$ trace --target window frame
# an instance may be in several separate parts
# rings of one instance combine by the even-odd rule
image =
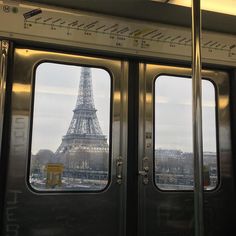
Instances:
[[[114,78],[113,74],[110,69],[104,66],[99,66],[86,63],[83,64],[83,60],[79,63],[72,63],[59,60],[51,59],[41,59],[33,66],[32,71],[31,82],[30,105],[30,116],[29,114],[30,119],[29,130],[28,155],[26,170],[26,183],[28,188],[33,192],[39,194],[71,194],[76,193],[80,194],[95,193],[102,193],[107,191],[111,184],[112,180],[112,141],[113,141],[112,136],[113,114],[114,110],[113,109],[114,98],[113,100],[114,84]],[[31,155],[33,135],[34,110],[34,105],[36,90],[36,77],[37,69],[40,65],[45,63],[48,63],[67,66],[84,67],[88,67],[92,69],[101,69],[107,72],[110,78],[109,80],[110,86],[110,90],[109,95],[110,93],[109,110],[109,140],[108,138],[109,144],[108,161],[107,182],[104,188],[97,190],[82,190],[74,189],[76,190],[68,189],[69,190],[63,189],[48,189],[41,190],[34,187],[30,182],[31,164],[32,160]]]

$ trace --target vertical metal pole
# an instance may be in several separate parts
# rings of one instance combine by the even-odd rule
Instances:
[[[9,46],[9,42],[5,40],[1,40],[3,41],[0,41],[0,151],[1,153],[2,135],[3,126],[4,110],[5,97],[6,83],[7,65],[8,56]],[[0,158],[1,160],[1,155]]]
[[[194,208],[195,230],[195,236],[203,236],[204,234],[203,204],[203,153],[202,130],[202,93],[201,70],[201,11],[200,0],[192,0],[192,69],[193,77],[192,81],[193,103],[193,142],[194,164]]]

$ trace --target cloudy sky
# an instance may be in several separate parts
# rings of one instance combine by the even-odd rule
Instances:
[[[155,82],[155,126],[155,148],[172,149],[177,149],[188,152],[192,151],[192,91],[192,81],[189,79],[170,76],[159,76]],[[215,92],[214,85],[209,81],[203,79],[202,85],[203,115],[203,148],[206,153],[207,151],[216,152],[216,137],[215,114]]]
[[[43,63],[38,66],[36,73],[35,98],[34,105],[33,135],[32,144],[32,153],[35,154],[41,149],[49,149],[55,152],[61,142],[62,136],[66,134],[68,128],[73,115],[73,109],[75,108],[78,92],[80,77],[81,67],[77,66],[65,65],[50,63]],[[104,135],[109,139],[110,93],[110,84],[111,86],[110,76],[106,70],[94,68],[92,70],[92,77],[94,100],[100,125]]]
[[[55,152],[61,142],[62,136],[66,134],[68,128],[73,115],[73,111],[76,103],[79,85],[81,67],[51,63],[43,63],[38,66],[36,73],[35,100],[34,105],[33,135],[32,144],[32,153],[35,154],[41,149],[49,149]],[[155,148],[170,149],[177,149],[188,152],[192,150],[192,127],[191,88],[191,79],[179,78],[168,76],[161,76],[156,79],[155,86]],[[110,76],[105,70],[92,68],[92,77],[94,100],[100,125],[104,134],[109,140],[110,93],[110,89],[111,83]],[[216,151],[215,104],[215,93],[213,83],[203,80],[203,121],[204,151]]]

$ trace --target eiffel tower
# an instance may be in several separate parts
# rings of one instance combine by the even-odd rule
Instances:
[[[82,67],[80,79],[79,90],[76,105],[73,111],[73,116],[68,129],[67,133],[62,137],[62,141],[55,154],[69,168],[89,169],[96,170],[106,170],[108,167],[108,154],[109,150],[106,137],[102,132],[98,120],[94,103],[93,93],[91,72],[91,68],[86,67]]]

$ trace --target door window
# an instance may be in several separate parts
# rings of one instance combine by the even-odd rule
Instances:
[[[110,147],[109,143],[110,123],[110,107],[111,79],[109,73],[103,69],[51,63],[46,62],[39,65],[36,70],[35,77],[35,89],[34,94],[32,136],[29,182],[33,189],[44,191],[61,190],[94,191],[103,189],[107,186],[109,177],[109,159]]]
[[[190,78],[162,75],[155,80],[155,155],[155,182],[158,187],[163,190],[193,190],[193,170],[193,150],[192,127],[192,82]],[[214,84],[208,80],[202,80],[202,97],[203,149],[203,167],[204,185],[205,189],[210,190],[214,189],[217,185],[218,179],[216,135],[216,97]]]

